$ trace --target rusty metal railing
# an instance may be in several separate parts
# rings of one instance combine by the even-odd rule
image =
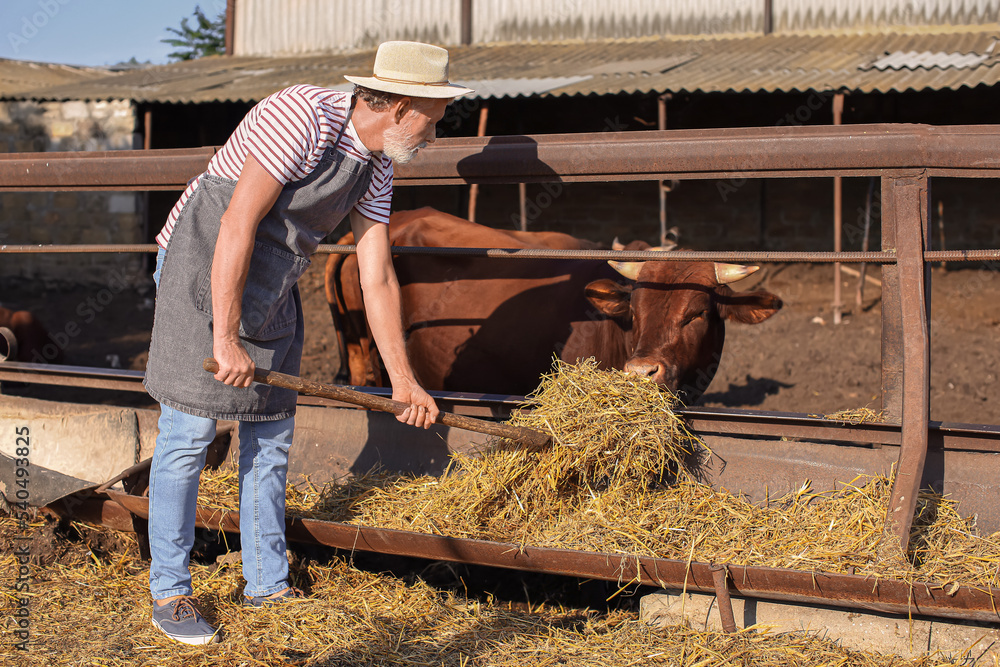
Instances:
[[[410,164],[396,168],[395,185],[437,185],[478,183],[561,182],[686,179],[803,177],[808,176],[900,176],[907,171],[928,176],[997,177],[1000,136],[994,126],[878,125],[812,126],[660,131],[442,139],[422,151]],[[61,190],[182,190],[190,178],[204,171],[216,147],[189,149],[79,153],[17,153],[0,155],[0,191]]]
[[[726,261],[822,261],[866,261],[883,263],[882,330],[882,406],[887,419],[901,423],[901,445],[896,477],[887,514],[887,531],[906,549],[928,446],[929,422],[929,261],[1000,259],[1000,250],[929,252],[929,189],[932,176],[1000,178],[1000,130],[992,126],[851,125],[847,126],[786,127],[443,139],[423,151],[411,164],[397,168],[396,185],[444,185],[449,184],[790,177],[880,176],[882,199],[882,251],[873,253],[676,253],[669,258]],[[216,148],[90,153],[0,154],[0,191],[63,190],[181,190],[191,178],[204,170]],[[502,249],[434,249],[438,253],[533,257],[575,256],[566,251],[514,252]],[[0,252],[70,252],[66,246],[0,246]],[[88,246],[76,251],[150,252],[153,246]],[[648,259],[639,253],[588,252],[590,257]],[[350,247],[323,246],[325,252],[352,252]],[[430,251],[398,249],[400,253]]]

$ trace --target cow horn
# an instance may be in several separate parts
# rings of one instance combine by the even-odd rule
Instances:
[[[634,281],[638,279],[638,275],[644,262],[621,262],[612,260],[608,262],[611,267],[624,277]],[[654,252],[667,252],[672,250],[677,246],[676,245],[649,247],[645,251]],[[619,243],[616,236],[612,248],[617,251],[623,250],[625,246]]]
[[[644,262],[624,262],[609,260],[608,263],[614,270],[623,276],[636,282]]]
[[[715,263],[715,271],[717,283],[721,285],[736,282],[745,278],[757,271],[761,267],[755,266],[748,266],[732,264],[719,263]]]

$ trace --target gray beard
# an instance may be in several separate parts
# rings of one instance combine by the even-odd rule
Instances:
[[[425,141],[412,148],[408,141],[409,137],[397,126],[392,128],[385,133],[383,144],[383,153],[391,159],[394,163],[403,164],[410,162],[417,153],[419,149],[427,146]]]

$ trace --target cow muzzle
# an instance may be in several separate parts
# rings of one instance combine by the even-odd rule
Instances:
[[[658,384],[665,386],[671,389],[676,389],[676,374],[672,368],[668,368],[664,363],[648,358],[634,358],[627,361],[623,367],[626,372],[635,374],[641,377],[649,378]]]

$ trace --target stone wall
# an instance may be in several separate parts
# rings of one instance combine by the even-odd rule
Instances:
[[[0,193],[0,244],[72,244],[143,243],[146,238],[143,194],[127,192],[6,192]],[[0,152],[105,151],[137,148],[136,113],[131,101],[21,102],[0,102]],[[135,276],[130,282],[145,281],[142,256],[113,254],[1,254],[0,259],[0,278],[17,278],[54,284],[66,282],[97,284],[107,283],[109,275]]]

